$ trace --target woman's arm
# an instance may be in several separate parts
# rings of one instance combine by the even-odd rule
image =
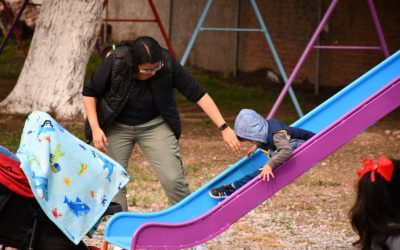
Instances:
[[[212,98],[206,93],[197,103],[218,128],[220,128],[225,122],[224,118],[222,116],[218,108]],[[230,149],[236,153],[240,153],[240,146],[241,148],[240,142],[237,137],[233,130],[228,126],[229,127],[227,127],[221,131],[223,139]]]
[[[95,97],[87,96],[83,96],[83,102],[87,117],[92,131],[93,143],[96,148],[103,152],[107,152],[106,145],[108,145],[108,141],[106,136],[101,128],[100,128],[97,115],[96,104],[96,99]]]

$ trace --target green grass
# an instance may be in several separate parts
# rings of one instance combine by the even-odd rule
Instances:
[[[228,78],[221,75],[210,74],[194,71],[193,74],[195,78],[206,91],[213,99],[219,108],[232,114],[235,116],[241,109],[246,108],[253,109],[265,117],[272,107],[278,96],[275,90],[270,90],[266,87],[262,87],[256,84],[250,86],[241,84],[239,81],[232,78]],[[298,117],[291,99],[287,94],[279,108],[276,118],[288,124],[292,123],[298,119]],[[177,93],[177,100],[179,105],[183,107],[189,105],[189,102],[181,95]],[[298,93],[297,98],[302,106],[301,100],[307,100],[304,93]],[[280,90],[281,86],[275,86],[275,88]]]
[[[22,69],[25,58],[19,48],[17,44],[14,39],[9,39],[6,45],[3,50],[0,54],[0,78],[5,79],[17,79]],[[26,42],[27,45],[30,42]]]
[[[268,104],[268,100],[274,99],[271,93],[268,92],[259,87],[250,87],[242,86],[237,82],[228,82],[226,78],[208,75],[209,74],[196,72],[195,71],[194,76],[199,83],[205,88],[207,92],[214,100],[218,106],[231,111],[237,113],[244,107],[248,107],[253,109],[259,112],[263,112]],[[189,103],[182,95],[178,94],[177,97],[178,103],[183,106],[187,105]]]
[[[101,61],[102,61],[98,53],[92,53],[91,58],[90,56],[88,64],[86,68],[85,81],[87,81],[89,79],[96,69],[99,64],[100,66]]]

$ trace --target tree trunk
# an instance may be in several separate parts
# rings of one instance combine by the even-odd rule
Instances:
[[[41,11],[32,40],[28,56],[15,87],[6,99],[0,105],[1,112],[16,113],[30,113],[33,109],[54,113],[59,118],[69,118],[82,114],[81,91],[87,64],[95,43],[100,25],[101,9],[101,1],[97,0],[45,0],[41,7]]]

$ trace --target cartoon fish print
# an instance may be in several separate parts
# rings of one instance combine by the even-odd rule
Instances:
[[[66,197],[68,196],[65,196],[64,203],[68,205],[69,209],[78,217],[82,216],[86,214],[91,210],[89,206],[87,204],[83,203],[79,197],[77,197],[75,202],[73,202]]]
[[[63,181],[66,186],[70,186],[72,182],[72,181],[70,177],[64,177]]]
[[[57,219],[63,215],[57,210],[59,209],[55,208],[53,210],[52,208],[52,213],[55,218]]]
[[[38,133],[38,137],[41,133],[49,132],[53,132],[56,130],[53,127],[52,122],[49,120],[45,120],[44,122],[39,129]]]
[[[78,174],[79,175],[80,175],[86,172],[87,170],[88,165],[84,163],[81,162],[80,164],[80,168]]]
[[[106,196],[105,194],[108,193],[102,188],[99,189],[98,188],[94,194],[95,196],[94,198],[97,203],[101,204]]]
[[[95,192],[93,191],[89,191],[89,195],[93,198],[95,197]]]
[[[106,196],[107,195],[103,195],[102,199],[101,200],[101,205],[104,207],[105,206],[107,201]]]
[[[32,171],[32,181],[33,187],[37,192],[40,198],[46,200],[44,201],[48,201],[48,178],[37,176],[36,175],[34,171]]]
[[[58,164],[59,159],[65,155],[65,153],[61,151],[61,146],[62,145],[58,144],[57,145],[53,153],[54,154],[50,154],[50,161],[52,170],[54,173],[58,173],[61,169],[61,167],[59,163]]]
[[[98,154],[94,151],[92,149],[92,153],[95,159],[96,159],[100,162],[99,163],[103,165],[103,169],[104,169],[108,170],[107,181],[108,179],[110,183],[111,181],[111,177],[115,164],[114,164],[109,161],[104,157],[100,154]]]
[[[40,161],[37,157],[33,157],[28,160],[28,161],[30,165],[33,165],[35,163],[38,165],[40,165]]]
[[[79,146],[84,150],[86,150],[86,147],[83,145],[79,143]]]

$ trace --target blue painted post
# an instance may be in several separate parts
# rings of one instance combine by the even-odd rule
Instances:
[[[267,28],[263,20],[260,12],[255,0],[251,0],[250,2],[253,8],[260,26],[261,26],[263,32],[266,40],[270,48],[273,57],[277,65],[279,71],[282,77],[285,84],[287,83],[287,76],[283,67],[281,61],[273,43]],[[298,102],[298,101],[292,88],[290,86],[289,90],[289,94],[292,100],[299,117],[303,117],[303,113]]]
[[[191,38],[187,48],[186,49],[180,63],[182,64],[180,65],[185,65],[187,59],[194,44],[196,40],[200,30],[207,15],[209,10],[212,3],[212,0],[208,0],[199,20],[199,21]]]
[[[214,31],[237,32],[260,32],[264,33],[265,38],[272,53],[272,55],[277,65],[279,71],[283,79],[285,84],[287,83],[287,77],[279,57],[262,17],[255,0],[250,0],[251,4],[261,28],[231,28],[209,27],[204,27],[202,26],[212,4],[214,0],[208,0],[205,6],[195,29],[187,47],[183,55],[180,63],[184,66],[192,48],[197,38],[200,31]],[[292,88],[290,86],[289,93],[299,117],[303,117],[303,113]]]

